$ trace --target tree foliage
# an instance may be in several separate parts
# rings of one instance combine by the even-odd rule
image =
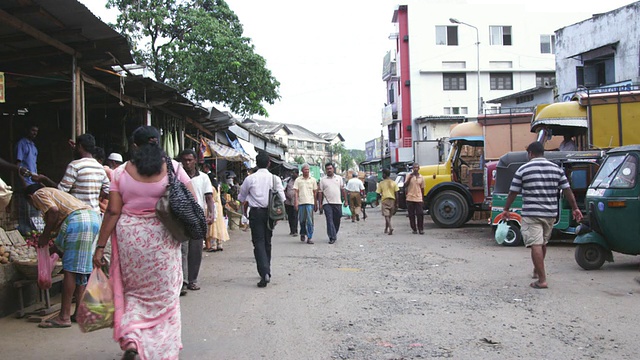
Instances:
[[[272,104],[281,97],[278,92],[280,84],[266,67],[266,60],[254,52],[254,47],[249,38],[243,36],[243,28],[237,17],[224,0],[108,0],[107,6],[121,11],[114,27],[130,40],[136,62],[147,65],[155,75],[157,80],[175,88],[184,95],[196,101],[209,101],[226,105],[235,113],[244,116],[259,114],[269,116],[262,103]]]

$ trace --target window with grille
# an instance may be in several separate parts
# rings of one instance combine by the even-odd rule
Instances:
[[[458,33],[457,26],[436,26],[436,45],[441,45],[458,46]]]
[[[495,45],[512,46],[512,31],[511,26],[490,26],[490,45]]]
[[[536,85],[537,87],[548,86],[555,86],[556,82],[555,73],[551,72],[549,73],[543,72],[545,73],[536,73]]]
[[[513,84],[512,73],[490,73],[490,90],[513,90]]]
[[[540,49],[541,53],[546,54],[555,54],[555,35],[540,35]]]
[[[466,90],[466,73],[443,73],[443,90]]]

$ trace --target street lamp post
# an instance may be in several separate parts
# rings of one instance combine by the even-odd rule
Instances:
[[[475,29],[476,33],[477,61],[477,86],[478,108],[478,114],[482,114],[482,100],[480,90],[480,51],[479,32],[478,28],[472,25],[458,20],[454,18],[450,18],[449,20],[451,23],[465,25]]]

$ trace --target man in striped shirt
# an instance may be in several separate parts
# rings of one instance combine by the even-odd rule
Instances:
[[[58,189],[68,193],[74,196],[91,207],[95,211],[100,212],[99,203],[101,198],[108,196],[110,181],[103,167],[92,155],[95,149],[95,138],[90,134],[84,134],[77,137],[74,152],[77,159],[68,164],[65,174],[58,185]]]
[[[509,219],[509,208],[516,198],[518,193],[522,193],[523,206],[522,211],[522,234],[525,245],[531,248],[531,255],[534,267],[534,278],[538,279],[529,285],[537,289],[546,289],[547,285],[544,261],[546,254],[546,245],[551,236],[552,229],[558,214],[558,189],[562,189],[564,196],[571,206],[573,218],[578,222],[582,221],[582,216],[563,170],[553,163],[544,158],[544,145],[539,142],[533,142],[526,148],[530,161],[520,167],[514,175],[502,215],[505,220]]]

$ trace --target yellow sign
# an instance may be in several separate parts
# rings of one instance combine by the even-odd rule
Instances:
[[[2,72],[0,72],[0,103],[5,103],[5,82],[4,73]]]

